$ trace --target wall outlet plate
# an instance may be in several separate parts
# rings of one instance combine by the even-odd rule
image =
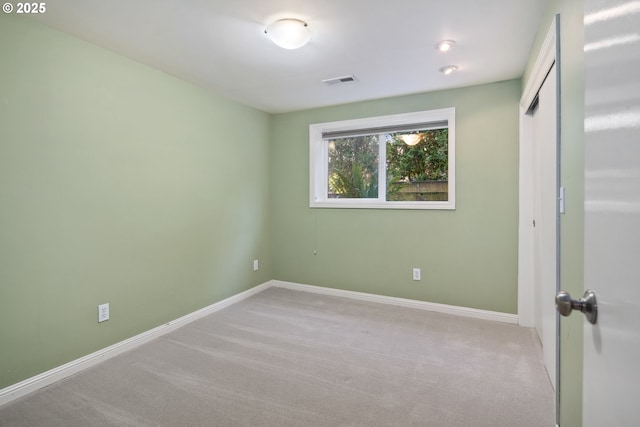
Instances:
[[[98,307],[98,322],[103,322],[109,320],[110,316],[109,309],[109,303],[105,303],[107,304],[100,304]]]
[[[421,279],[421,272],[420,268],[413,268],[413,280],[416,281],[420,281]]]
[[[253,261],[253,269],[254,271],[258,271],[259,267],[259,262],[257,259]]]

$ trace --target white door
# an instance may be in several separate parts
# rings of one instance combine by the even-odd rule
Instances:
[[[585,260],[585,289],[593,289],[597,296],[598,316],[596,325],[584,323],[584,370],[583,427],[621,426],[640,426],[640,1],[585,0]]]
[[[556,79],[555,65],[553,65],[538,92],[535,106],[532,110],[533,152],[533,198],[534,256],[533,271],[535,307],[534,325],[543,347],[543,358],[551,382],[554,388],[556,384],[556,341],[557,317],[553,299],[548,295],[555,295],[557,283],[557,211],[556,207],[557,197],[557,149],[556,118],[557,114]]]

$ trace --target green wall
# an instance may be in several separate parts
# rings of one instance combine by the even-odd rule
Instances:
[[[520,79],[493,84],[275,115],[272,127],[272,208],[274,273],[275,279],[510,313],[517,313],[518,108],[521,86]],[[412,210],[330,209],[309,208],[309,124],[441,108],[456,107],[456,211]],[[422,268],[422,282],[412,281],[412,267]]]
[[[584,67],[583,46],[584,42],[583,7],[583,0],[549,0],[523,79],[526,82],[538,52],[555,14],[560,14],[561,70],[561,181],[567,190],[566,214],[561,216],[561,288],[568,291],[573,295],[583,295],[584,210],[584,154],[583,150],[584,138]],[[582,331],[584,320],[581,315],[561,319],[560,364],[560,427],[578,427],[582,425]]]
[[[0,383],[1,388],[127,338],[271,279],[268,167],[270,115],[215,96],[182,81],[16,15],[1,15],[0,26]],[[112,320],[97,324],[97,304],[110,302]],[[260,258],[261,271],[253,272],[251,260]]]

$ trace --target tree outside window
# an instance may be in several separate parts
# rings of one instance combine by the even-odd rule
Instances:
[[[329,198],[378,198],[379,160],[379,143],[386,144],[386,201],[430,201],[447,200],[448,190],[448,129],[436,129],[409,133],[403,132],[362,136],[336,139],[328,141],[328,176]],[[408,139],[407,135],[411,135],[412,146],[407,143]]]
[[[328,177],[329,183],[329,198],[378,198],[379,135],[373,135],[349,138],[342,138],[329,141],[329,173]]]
[[[387,181],[387,201],[424,201],[447,200],[448,191],[447,187],[448,181],[448,129],[437,129],[414,133],[418,142],[413,145],[408,145],[403,138],[407,133],[397,133],[392,135],[386,149]]]
[[[310,182],[309,206],[314,208],[425,209],[455,210],[455,107],[441,109],[314,124],[309,125]]]

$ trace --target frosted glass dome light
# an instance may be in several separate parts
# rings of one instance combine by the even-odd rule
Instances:
[[[311,32],[306,22],[295,19],[281,19],[271,24],[266,28],[265,32],[270,39],[277,45],[286,49],[297,49],[307,44],[311,38]]]
[[[422,134],[404,134],[400,136],[400,137],[404,143],[410,146],[414,146],[418,144],[422,138]]]

